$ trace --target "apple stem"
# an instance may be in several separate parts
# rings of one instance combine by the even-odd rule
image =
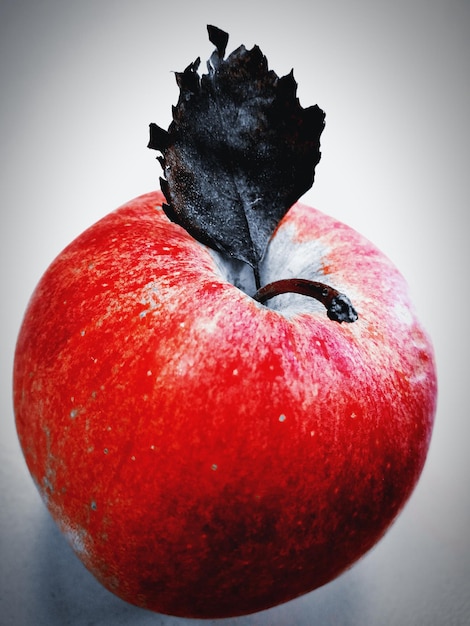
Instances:
[[[323,283],[305,279],[285,279],[273,282],[259,289],[253,297],[258,302],[263,304],[268,300],[278,295],[286,293],[293,293],[303,295],[314,298],[320,302],[326,307],[328,318],[339,323],[346,322],[350,323],[358,320],[358,315],[349,298],[332,287]]]

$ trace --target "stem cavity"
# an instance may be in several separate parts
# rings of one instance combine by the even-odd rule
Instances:
[[[328,318],[339,323],[345,322],[352,323],[358,319],[358,315],[349,298],[332,287],[323,283],[305,279],[285,279],[273,282],[259,289],[253,297],[255,301],[263,304],[268,300],[278,295],[286,293],[293,293],[303,295],[314,298],[323,304],[327,311]]]

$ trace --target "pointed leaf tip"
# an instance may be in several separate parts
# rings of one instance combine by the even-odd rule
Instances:
[[[212,25],[207,25],[209,40],[216,46],[219,59],[223,59],[225,55],[226,48],[228,41],[229,37],[228,33]]]
[[[167,149],[170,143],[170,137],[168,132],[160,127],[156,123],[151,123],[149,126],[150,137],[148,145],[148,148],[163,151]]]

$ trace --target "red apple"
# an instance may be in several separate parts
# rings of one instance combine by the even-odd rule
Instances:
[[[225,617],[258,611],[296,597],[327,583],[353,564],[379,540],[407,501],[423,468],[430,441],[436,402],[436,373],[431,342],[414,314],[404,278],[384,255],[354,230],[296,201],[313,180],[325,114],[316,106],[303,110],[296,97],[293,75],[278,79],[257,47],[248,52],[243,46],[223,60],[228,35],[209,26],[210,38],[217,45],[206,75],[199,79],[196,61],[177,77],[181,92],[168,132],[152,124],[150,147],[162,151],[163,191],[143,195],[100,220],[71,243],[48,268],[32,297],[19,334],[14,365],[14,404],[19,438],[30,471],[51,514],[84,564],[107,588],[129,602],[159,612],[189,617]]]
[[[128,601],[159,612],[192,617],[218,617],[253,612],[291,599],[324,584],[345,570],[378,541],[407,500],[422,470],[429,444],[435,407],[436,381],[431,343],[414,315],[403,277],[373,245],[348,227],[306,206],[295,204],[282,221],[268,249],[261,275],[287,276],[307,272],[342,288],[353,298],[360,318],[352,324],[335,324],[305,296],[278,296],[278,311],[258,303],[225,279],[212,253],[166,217],[161,208],[162,194],[152,193],[132,201],[92,226],[59,255],[42,278],[29,305],[18,341],[15,366],[15,406],[19,437],[30,470],[50,511],[81,560],[106,587]]]

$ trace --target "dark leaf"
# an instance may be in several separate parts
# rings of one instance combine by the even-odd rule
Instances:
[[[217,49],[211,57],[218,57],[214,59],[213,67],[217,66],[219,61],[225,56],[225,52],[229,37],[227,33],[216,27],[208,24],[207,28],[210,41],[215,45]]]
[[[165,209],[170,219],[182,225],[192,236],[211,247],[250,264],[256,272],[270,238],[277,225],[293,203],[313,185],[315,167],[320,158],[320,136],[324,126],[324,113],[317,105],[302,109],[296,94],[297,86],[292,73],[281,78],[268,69],[267,60],[256,45],[249,51],[242,45],[224,60],[228,35],[216,27],[208,26],[209,38],[216,48],[208,64],[208,74],[198,75],[199,58],[176,77],[180,92],[177,106],[173,108],[173,120],[167,132],[151,123],[149,147],[160,151],[164,157],[160,159],[166,180],[162,182],[162,188],[169,206]]]

